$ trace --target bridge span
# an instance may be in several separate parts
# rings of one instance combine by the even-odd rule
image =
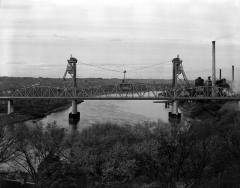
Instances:
[[[8,115],[14,111],[13,104],[13,100],[25,100],[50,99],[69,100],[73,101],[72,107],[75,107],[75,112],[76,110],[77,103],[86,100],[151,100],[159,103],[172,104],[173,107],[175,101],[217,101],[240,101],[240,94],[234,92],[230,89],[223,88],[214,86],[207,86],[184,88],[174,88],[159,85],[147,84],[132,83],[128,83],[127,85],[116,84],[115,86],[102,87],[96,88],[76,88],[72,87],[68,88],[64,88],[45,86],[34,86],[26,87],[19,89],[4,91],[0,92],[0,100],[8,100]],[[212,96],[212,92],[214,92],[214,96]]]
[[[199,83],[192,86],[189,82],[182,66],[182,61],[178,56],[172,60],[173,67],[172,82],[171,86],[169,85],[152,84],[127,82],[125,79],[125,75],[126,71],[124,71],[124,78],[121,83],[117,83],[113,85],[97,87],[93,87],[81,88],[77,87],[76,70],[77,59],[71,56],[68,62],[64,77],[65,80],[66,74],[72,76],[73,86],[64,88],[37,85],[4,91],[0,91],[0,100],[8,100],[8,114],[13,113],[13,100],[33,99],[31,100],[40,99],[51,99],[72,100],[72,113],[69,114],[69,119],[78,120],[80,119],[80,114],[77,110],[77,103],[86,100],[151,100],[165,102],[167,107],[171,102],[172,106],[172,109],[168,116],[179,119],[181,115],[178,111],[178,101],[209,101],[213,100],[218,101],[240,101],[240,93],[234,92],[226,82],[219,82],[221,83],[225,83],[225,85],[217,84],[216,77],[211,80],[209,78],[206,84],[202,79],[198,80]],[[213,40],[213,49],[215,49],[215,43]],[[184,79],[178,79],[181,74]],[[178,85],[178,81],[182,83]],[[213,57],[216,55],[213,52]],[[215,67],[212,71],[215,72]],[[219,81],[224,81],[220,79]]]
[[[182,101],[224,101],[240,101],[240,96],[236,96],[232,97],[0,97],[0,100],[8,100],[31,99],[48,99],[75,100],[151,100],[149,101],[157,100],[167,102],[167,101],[170,102],[175,100]]]

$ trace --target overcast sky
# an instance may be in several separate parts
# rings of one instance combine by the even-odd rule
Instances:
[[[78,69],[78,77],[102,77],[109,78],[114,77],[121,78],[123,69],[127,69],[127,78],[171,78],[171,61],[178,53],[183,60],[183,65],[188,78],[193,79],[198,76],[206,77],[211,74],[211,41],[216,39],[216,52],[217,68],[223,68],[223,76],[230,78],[230,67],[234,64],[240,73],[240,0],[111,0],[0,0],[0,76],[62,77],[66,67],[66,61],[71,54],[79,60]],[[92,64],[98,67],[87,66],[82,63]]]

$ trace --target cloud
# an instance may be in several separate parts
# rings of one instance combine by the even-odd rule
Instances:
[[[232,62],[238,62],[239,56],[237,53],[239,43],[237,30],[240,31],[240,7],[235,5],[239,4],[239,0],[229,2],[225,0],[170,0],[166,1],[154,0],[37,0],[2,0],[0,15],[0,56],[6,60],[17,59],[21,62],[30,62],[22,65],[15,62],[18,66],[34,69],[32,65],[33,59],[42,62],[46,62],[46,68],[41,64],[36,64],[44,69],[51,69],[47,63],[49,58],[55,64],[64,60],[64,56],[72,53],[78,55],[82,58],[88,60],[87,63],[113,63],[153,64],[159,62],[162,58],[170,59],[179,53],[184,56],[184,66],[194,77],[199,73],[194,70],[199,70],[199,72],[206,73],[204,66],[210,69],[211,57],[211,40],[221,40],[230,42],[236,50],[228,55],[219,52],[221,43],[219,42],[218,54],[217,62],[222,66],[228,62],[226,59]],[[226,53],[232,50],[229,47],[223,52]],[[51,67],[53,69],[57,71],[57,67]],[[152,76],[147,71],[146,75]],[[86,76],[90,73],[86,70]],[[31,73],[26,71],[26,75]],[[12,72],[17,71],[13,68]]]
[[[8,10],[15,9],[20,9],[21,10],[25,9],[29,9],[32,7],[28,5],[1,5],[0,8],[3,9],[10,9]]]
[[[21,10],[30,9],[32,6],[30,2],[29,1],[29,0],[20,1],[18,0],[0,0],[0,9],[11,10]]]
[[[69,37],[64,35],[54,34],[53,37],[63,39],[69,39]]]

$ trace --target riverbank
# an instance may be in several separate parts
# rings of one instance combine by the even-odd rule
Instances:
[[[5,114],[0,115],[0,125],[10,125],[18,123],[20,123],[31,120],[36,121],[47,116],[48,115],[52,113],[59,112],[60,112],[67,109],[71,107],[71,103],[67,103],[67,104],[60,106],[54,109],[48,110],[46,113],[42,114],[35,115],[25,114],[17,112],[10,114],[9,115]],[[80,101],[79,101],[78,104],[82,102]]]
[[[222,113],[222,111],[226,110],[233,111],[237,111],[239,110],[239,106],[238,102],[232,101],[233,102],[217,101],[212,101],[210,102],[188,102],[180,103],[180,107],[181,111],[183,111],[185,115],[186,116],[192,119],[197,120],[217,119],[219,119]]]

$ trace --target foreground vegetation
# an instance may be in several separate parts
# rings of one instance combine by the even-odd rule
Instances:
[[[153,188],[166,187],[239,187],[240,184],[240,112],[226,108],[219,111],[219,118],[211,121],[204,122],[194,122],[187,127],[184,125],[170,125],[151,122],[135,126],[125,125],[116,125],[109,123],[101,124],[97,124],[80,132],[74,132],[70,133],[63,129],[59,128],[55,124],[49,125],[45,128],[40,125],[33,127],[28,127],[22,124],[5,128],[1,128],[0,151],[0,163],[4,163],[8,162],[11,166],[21,169],[27,173],[29,178],[33,181],[40,187],[91,187],[145,187]]]

